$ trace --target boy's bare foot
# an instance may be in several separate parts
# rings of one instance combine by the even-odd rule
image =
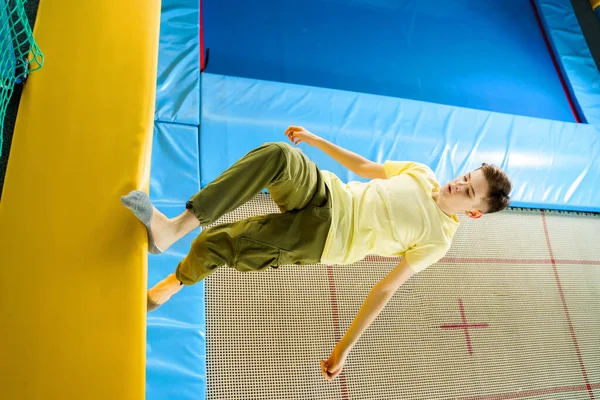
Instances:
[[[184,287],[176,277],[174,273],[172,273],[152,287],[148,292],[147,297],[147,305],[148,311],[152,311],[156,309],[169,300],[173,295],[181,290]]]
[[[160,305],[153,300],[151,299],[149,295],[147,295],[147,312],[153,311],[157,309]]]

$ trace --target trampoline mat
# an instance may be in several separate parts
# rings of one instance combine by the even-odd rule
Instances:
[[[460,215],[461,224],[451,249],[443,259],[415,276],[402,286],[376,320],[362,336],[347,359],[344,371],[334,382],[327,382],[321,375],[319,361],[327,358],[331,350],[348,328],[370,289],[398,263],[399,259],[371,256],[353,265],[338,266],[332,265],[288,266],[257,273],[242,273],[227,267],[218,270],[206,280],[207,358],[207,399],[520,399],[600,399],[600,272],[600,218],[593,214],[510,209],[475,221]],[[216,222],[228,222],[259,214],[279,212],[268,195],[261,195]]]

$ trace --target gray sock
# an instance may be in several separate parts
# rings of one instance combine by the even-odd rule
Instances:
[[[153,212],[153,206],[148,196],[143,191],[131,191],[128,195],[121,197],[122,203],[133,212],[136,217],[146,226],[148,237],[148,249],[151,254],[159,254],[163,252],[155,245],[151,230],[151,220]]]

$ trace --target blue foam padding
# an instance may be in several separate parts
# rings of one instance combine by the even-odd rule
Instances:
[[[198,128],[192,126],[155,122],[155,133],[153,139],[150,191],[152,200],[160,204],[180,205],[185,203],[191,196],[199,190],[198,143]]]
[[[204,399],[206,395],[206,324],[205,319],[204,282],[184,288],[168,302],[157,310],[148,314],[147,331],[147,369],[146,388],[148,400],[165,400],[176,399],[189,400]],[[185,210],[185,203],[199,188],[198,161],[198,131],[197,127],[157,122],[155,126],[152,155],[151,172],[150,197],[159,210],[169,217],[174,217]],[[178,263],[188,253],[192,240],[200,233],[198,228],[182,239],[161,255],[149,255],[148,286],[152,286],[174,271]]]
[[[600,73],[594,61],[570,1],[556,0],[535,0],[544,26],[561,69],[567,83],[579,115],[583,121],[592,124],[600,124]]]
[[[159,47],[158,74],[155,120],[199,126],[200,102],[199,98],[200,90],[200,42],[199,37],[200,11],[199,0],[162,0],[162,5]]]
[[[210,73],[314,86],[419,100],[478,109],[566,121],[575,121],[531,5],[527,0],[484,1],[480,0],[452,0],[437,2],[417,0],[392,1],[372,0],[333,1],[329,0],[203,0],[205,46],[210,49],[210,59],[205,71]]]
[[[329,140],[375,161],[381,162],[387,159],[414,160],[429,165],[442,183],[480,166],[482,162],[494,163],[504,168],[514,181],[513,206],[519,207],[590,211],[600,211],[598,184],[600,180],[600,133],[595,126],[509,115],[416,101],[343,91],[209,74],[203,74],[203,100],[200,143],[201,185],[205,186],[247,152],[265,142],[286,140],[283,134],[288,125],[302,125]],[[302,150],[322,168],[334,172],[344,181],[361,180],[317,149],[301,145]]]

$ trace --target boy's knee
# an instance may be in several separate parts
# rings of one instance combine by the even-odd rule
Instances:
[[[262,146],[258,148],[263,150],[264,152],[273,155],[285,157],[290,152],[295,149],[287,143],[283,142],[267,142]]]

